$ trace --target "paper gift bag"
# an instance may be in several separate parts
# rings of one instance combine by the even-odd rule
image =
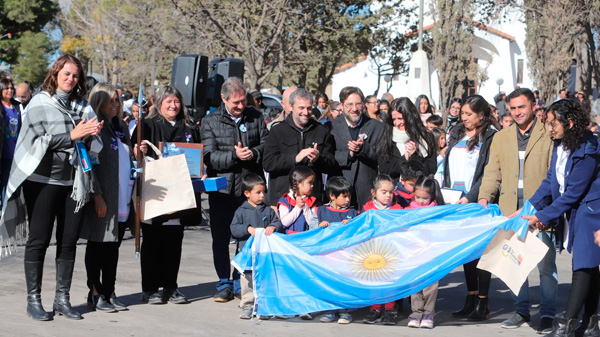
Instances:
[[[144,169],[141,202],[141,209],[140,220],[146,220],[151,219],[158,216],[196,207],[196,202],[193,187],[185,157],[183,154],[163,158],[158,148],[146,140],[149,147],[157,153],[160,159],[152,161],[146,161]]]
[[[489,244],[481,257],[477,267],[490,272],[502,280],[511,290],[514,294],[518,295],[521,287],[534,267],[542,260],[549,248],[537,237],[538,230],[532,233],[528,231],[524,241],[513,231],[507,231],[500,229]]]

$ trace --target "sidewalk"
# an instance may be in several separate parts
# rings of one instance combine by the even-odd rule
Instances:
[[[237,300],[226,303],[215,303],[212,299],[216,274],[213,268],[210,233],[206,227],[190,227],[185,233],[181,268],[179,274],[180,289],[192,302],[182,305],[167,304],[161,305],[148,305],[141,302],[140,270],[139,263],[134,254],[134,239],[125,240],[121,246],[116,291],[122,301],[130,307],[129,311],[114,313],[90,312],[86,305],[87,292],[84,259],[85,245],[79,245],[70,301],[85,319],[76,322],[60,316],[49,322],[34,321],[26,315],[26,293],[23,269],[23,257],[24,247],[19,247],[17,253],[0,261],[0,272],[2,283],[0,287],[0,336],[168,336],[268,336],[279,337],[302,336],[335,336],[354,337],[377,336],[454,336],[458,337],[505,336],[537,336],[534,329],[525,325],[518,329],[508,330],[500,328],[500,323],[512,314],[512,303],[509,289],[499,280],[493,277],[490,293],[490,320],[478,324],[452,318],[451,313],[462,306],[466,292],[462,267],[458,268],[441,280],[435,319],[436,327],[432,330],[411,329],[406,327],[407,315],[411,312],[406,300],[397,326],[369,325],[361,323],[368,310],[362,309],[354,312],[354,323],[344,326],[334,323],[321,323],[316,319],[312,321],[303,321],[298,318],[288,320],[248,321],[237,318],[241,311],[237,306]],[[48,249],[41,300],[47,311],[52,309],[55,282],[54,245]],[[559,311],[564,311],[571,277],[571,257],[566,251],[556,257],[559,268]],[[530,278],[532,303],[539,303],[539,275],[535,270]],[[532,311],[534,328],[540,318],[535,305]]]

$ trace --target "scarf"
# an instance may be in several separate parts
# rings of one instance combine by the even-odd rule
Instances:
[[[26,214],[26,207],[21,185],[36,170],[47,151],[53,135],[66,133],[73,130],[75,123],[83,119],[89,119],[95,115],[87,101],[81,100],[65,102],[58,97],[52,97],[46,92],[41,92],[30,101],[28,108],[29,113],[25,115],[22,128],[17,141],[12,168],[6,190],[6,195],[2,215],[0,219],[0,258],[5,255],[11,254],[17,243],[25,241],[27,237]],[[81,166],[78,152],[74,146],[69,152],[69,159],[75,173],[71,198],[77,202],[75,212],[79,211],[89,199],[94,190],[93,186],[94,182],[92,171],[84,172]]]
[[[459,115],[455,116],[449,114],[447,115],[446,132],[448,133],[459,121]]]
[[[405,152],[405,145],[410,139],[406,131],[401,131],[394,127],[393,129],[392,140],[396,145],[401,155],[404,156]],[[419,152],[423,158],[427,157],[428,151],[428,147],[423,144],[419,144]]]

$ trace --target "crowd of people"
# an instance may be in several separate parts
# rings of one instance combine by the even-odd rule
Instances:
[[[538,265],[540,277],[540,319],[536,331],[547,336],[573,336],[579,315],[584,310],[578,333],[599,337],[597,312],[600,287],[600,223],[596,220],[600,209],[600,145],[588,110],[583,102],[566,97],[546,106],[537,93],[519,87],[508,95],[500,93],[491,105],[480,95],[452,99],[444,118],[438,114],[425,94],[416,98],[364,95],[359,87],[347,86],[339,92],[339,101],[330,101],[325,94],[314,96],[304,88],[289,87],[283,93],[281,114],[265,121],[258,93],[249,94],[240,78],[227,78],[221,89],[222,105],[197,123],[192,123],[179,90],[166,85],[148,102],[131,101],[132,118],[124,115],[124,101],[119,88],[103,82],[87,87],[80,60],[64,54],[53,64],[39,92],[31,98],[32,89],[25,84],[16,95],[11,79],[0,79],[2,98],[0,123],[2,156],[1,179],[3,209],[1,223],[12,234],[18,226],[29,226],[24,258],[27,294],[27,314],[38,321],[53,319],[41,304],[41,283],[46,252],[56,225],[56,289],[52,312],[75,320],[82,317],[71,305],[69,296],[78,238],[86,239],[85,265],[89,290],[87,304],[93,310],[108,312],[128,310],[115,293],[119,248],[125,232],[134,222],[132,169],[137,151],[156,159],[146,143],[175,142],[203,143],[207,177],[225,177],[227,187],[208,194],[213,257],[217,278],[214,302],[240,301],[241,319],[251,319],[256,311],[251,274],[231,270],[229,247],[232,236],[240,250],[258,228],[265,228],[266,236],[277,232],[286,235],[325,228],[336,222],[346,223],[363,211],[444,206],[443,187],[463,193],[454,203],[497,203],[505,215],[516,216],[528,199],[538,211],[526,220],[550,249]],[[195,221],[193,209],[155,217],[142,223],[141,284],[143,301],[151,304],[189,302],[177,284],[185,225]],[[451,316],[480,322],[489,318],[490,273],[477,268],[477,260],[463,265],[466,288],[465,304]],[[437,282],[410,297],[409,328],[434,328]],[[565,314],[557,317],[558,279],[555,258],[557,247],[573,253],[573,277]],[[515,313],[500,326],[513,330],[531,320],[528,282],[513,299]],[[396,302],[372,305],[364,323],[396,324],[398,309]],[[352,323],[352,308],[332,312],[303,314],[299,317],[309,320],[319,313],[321,322]],[[148,114],[138,126],[139,113]],[[135,143],[141,129],[144,141]]]

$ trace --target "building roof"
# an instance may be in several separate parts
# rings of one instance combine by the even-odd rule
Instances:
[[[511,42],[515,42],[515,37],[506,33],[477,21],[472,20],[465,18],[464,21],[469,22],[474,26],[480,29],[508,40]],[[365,55],[359,57],[351,62],[342,65],[336,68],[336,73],[350,68],[354,66],[358,63],[366,59],[368,57]],[[433,28],[436,24],[431,24],[422,28],[424,32],[429,30]],[[404,35],[407,37],[412,36],[418,34],[418,30],[415,30]]]

